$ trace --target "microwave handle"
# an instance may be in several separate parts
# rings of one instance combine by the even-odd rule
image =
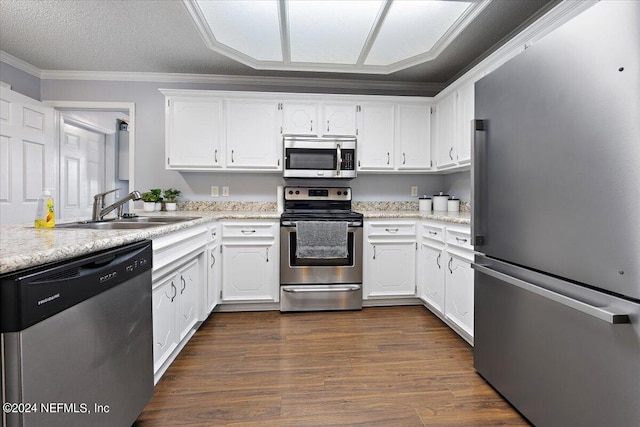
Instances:
[[[341,172],[341,167],[342,159],[341,152],[341,148],[340,144],[337,144],[337,162],[336,175],[339,176],[340,176]]]

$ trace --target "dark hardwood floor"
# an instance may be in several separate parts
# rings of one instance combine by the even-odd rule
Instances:
[[[471,347],[422,306],[400,307],[366,308],[361,311],[296,313],[263,312],[215,313],[205,322],[156,386],[155,395],[133,426],[323,426],[340,425],[363,426],[462,426],[529,425],[526,421],[474,372]]]

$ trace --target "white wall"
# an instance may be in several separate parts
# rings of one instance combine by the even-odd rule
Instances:
[[[33,99],[40,100],[41,90],[41,82],[39,78],[25,72],[3,62],[0,62],[0,81],[10,84],[13,91],[20,93]]]
[[[469,171],[465,172],[461,172],[445,175],[444,176],[444,186],[446,194],[460,198],[461,201],[470,202],[471,184],[471,176]]]

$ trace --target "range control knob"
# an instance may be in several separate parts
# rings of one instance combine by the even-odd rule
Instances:
[[[348,195],[348,189],[345,189],[343,193],[345,196]]]
[[[299,195],[300,193],[299,189],[298,191],[297,189],[295,192],[296,195]]]
[[[289,190],[288,193],[288,194],[292,195],[293,194],[293,190]]]
[[[342,195],[342,193],[343,192],[339,191],[337,193],[338,196]]]

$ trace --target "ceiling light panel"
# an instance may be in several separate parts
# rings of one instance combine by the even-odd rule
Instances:
[[[365,42],[375,22],[382,5],[383,0],[348,0],[338,1],[292,0],[287,3],[288,13],[291,62],[346,64],[355,65]]]
[[[198,0],[197,3],[211,31],[217,42],[260,61],[283,61],[280,34],[280,30],[278,6],[277,0],[263,0],[259,1],[249,0],[218,0],[214,1]]]
[[[391,5],[375,41],[365,61],[365,65],[386,66],[430,51],[447,32],[474,3],[461,1],[429,1],[395,0]]]

